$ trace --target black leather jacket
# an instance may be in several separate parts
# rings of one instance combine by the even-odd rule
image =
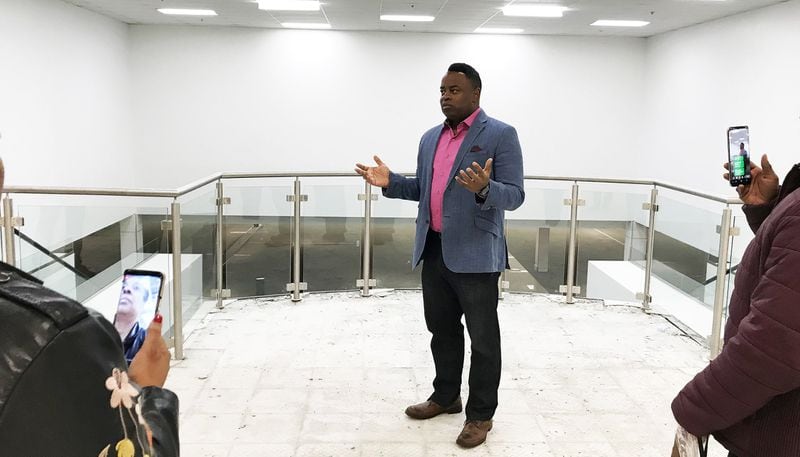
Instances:
[[[112,392],[106,384],[114,369],[124,372],[127,367],[118,333],[104,317],[74,301],[42,286],[39,280],[0,261],[0,455],[12,457],[35,456],[59,456],[92,457],[101,455],[167,457],[179,456],[178,425],[178,398],[169,390],[153,387],[144,388],[134,402],[140,405],[141,416],[135,407],[127,408],[124,403],[111,408]],[[140,419],[146,423],[152,433],[152,448]]]

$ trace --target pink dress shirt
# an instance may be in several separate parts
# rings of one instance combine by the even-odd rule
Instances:
[[[446,122],[443,127],[435,153],[433,165],[433,173],[430,197],[431,219],[430,228],[435,231],[442,233],[443,195],[449,183],[451,171],[458,151],[472,124],[480,111],[479,107],[462,122],[456,126],[455,134]]]

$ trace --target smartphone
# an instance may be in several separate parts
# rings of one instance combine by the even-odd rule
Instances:
[[[126,359],[129,364],[141,347],[148,327],[158,311],[163,289],[164,276],[161,272],[144,270],[126,269],[123,275],[122,285],[113,323],[121,338]]]
[[[748,126],[737,126],[731,127],[727,130],[727,135],[729,166],[729,179],[731,186],[745,185],[751,182],[750,152],[749,137],[749,130]]]

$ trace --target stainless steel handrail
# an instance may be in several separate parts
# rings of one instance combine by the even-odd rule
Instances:
[[[617,178],[593,178],[589,177],[583,178],[578,177],[558,176],[532,175],[525,175],[524,179],[528,180],[555,181],[562,181],[584,183],[598,183],[621,184],[648,185],[653,185],[655,181],[647,180],[637,180]]]
[[[8,186],[4,188],[4,193],[31,194],[64,195],[105,196],[138,197],[149,197],[176,198],[182,196],[220,179],[222,173],[220,173],[198,180],[175,190],[161,189],[137,189],[115,188],[80,188],[58,187],[13,186]]]
[[[219,180],[223,174],[221,173],[216,173],[207,177],[199,179],[180,188],[175,191],[176,197],[181,196],[187,194],[204,186]]]
[[[107,196],[150,197],[161,197],[174,198],[182,196],[220,179],[290,178],[317,177],[358,177],[356,173],[346,172],[321,172],[273,173],[231,172],[229,173],[217,173],[198,180],[174,190],[165,189],[87,188],[21,186],[9,186],[4,189],[4,193],[13,194],[33,194]],[[525,175],[524,180],[541,181],[561,181],[583,183],[620,184],[656,186],[691,195],[716,202],[728,204],[743,204],[737,197],[721,197],[654,180],[639,180],[629,179],[531,175]],[[398,173],[403,176],[415,176],[415,173]]]
[[[309,172],[287,173],[258,173],[242,172],[240,173],[222,173],[221,176],[224,179],[243,179],[266,178],[291,178],[314,177],[356,177],[360,178],[360,176],[351,172]]]
[[[728,204],[742,204],[741,199],[729,197],[721,197],[705,193],[658,181],[638,180],[610,178],[584,178],[553,176],[537,176],[527,175],[523,178],[527,180],[558,181],[585,183],[619,184],[634,185],[642,185],[662,187],[668,189],[710,200],[717,202]]]
[[[2,191],[7,194],[33,194],[56,195],[72,195],[95,196],[139,197],[150,197],[173,198],[177,197],[178,193],[173,190],[137,189],[89,188],[44,187],[22,186],[7,186]]]
[[[681,187],[665,183],[658,182],[654,182],[654,185],[687,194],[706,199],[722,203],[729,204],[742,204],[741,200],[737,198],[732,198],[720,197],[705,193],[688,189],[682,188]]]

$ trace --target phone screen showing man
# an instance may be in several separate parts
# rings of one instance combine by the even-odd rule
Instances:
[[[728,129],[729,177],[732,186],[737,186],[741,184],[749,184],[751,179],[750,160],[749,130],[746,125],[739,127],[732,127]]]
[[[121,338],[126,359],[129,364],[141,347],[145,338],[147,329],[157,312],[163,280],[163,275],[159,272],[139,270],[126,270],[123,276],[121,291],[113,323]]]

